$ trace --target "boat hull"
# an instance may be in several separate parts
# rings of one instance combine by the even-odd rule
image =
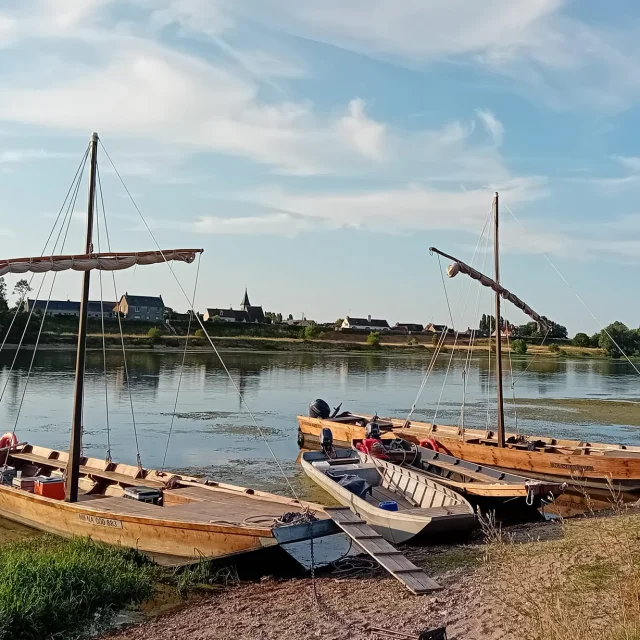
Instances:
[[[476,519],[471,505],[461,496],[456,496],[459,508],[457,512],[445,515],[432,516],[404,511],[388,511],[371,504],[335,482],[311,464],[308,454],[303,454],[300,462],[305,473],[336,500],[341,504],[348,507],[363,518],[369,526],[391,543],[398,544],[427,537],[452,536],[466,534],[476,526]],[[407,481],[412,477],[414,482],[421,483],[416,471],[401,470]],[[377,460],[376,465],[387,468],[390,474],[398,473],[399,469],[393,468],[396,466]]]
[[[587,447],[576,441],[566,441],[547,438],[540,439],[560,449],[576,449],[582,453],[565,453],[561,451],[530,451],[508,445],[500,449],[492,439],[493,434],[471,429],[465,430],[464,440],[460,437],[458,428],[414,422],[405,428],[403,421],[391,419],[392,428],[382,434],[382,438],[402,438],[416,444],[425,439],[433,439],[451,455],[471,462],[554,482],[566,482],[586,489],[607,489],[611,484],[627,492],[640,492],[640,449],[633,447],[626,448],[594,444]],[[301,435],[306,441],[317,441],[322,428],[331,428],[336,443],[348,443],[365,435],[364,427],[357,424],[351,424],[300,416],[298,420]],[[604,455],[598,452],[598,448],[608,451],[616,455]],[[482,439],[488,442],[481,444],[468,441]]]

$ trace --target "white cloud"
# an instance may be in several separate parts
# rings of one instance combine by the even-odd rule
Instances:
[[[341,131],[350,144],[366,157],[376,160],[382,160],[385,154],[385,126],[369,118],[365,112],[365,104],[363,99],[352,99],[348,106],[348,114],[341,118],[339,125]]]
[[[0,164],[15,164],[35,160],[42,160],[68,158],[77,158],[77,154],[68,153],[41,149],[10,149],[10,150],[0,150]]]
[[[476,112],[488,134],[491,135],[496,146],[500,146],[503,142],[505,130],[503,124],[495,116],[491,111],[485,110],[477,110]]]
[[[300,216],[296,216],[281,212],[271,214],[251,216],[229,217],[206,216],[193,223],[192,229],[199,233],[222,235],[274,235],[288,237],[292,237],[302,232],[310,231],[318,227],[313,221]]]

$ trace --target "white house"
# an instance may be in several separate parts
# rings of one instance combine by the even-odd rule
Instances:
[[[390,331],[390,327],[387,321],[382,319],[372,319],[371,314],[366,318],[358,318],[346,316],[341,325],[341,329],[348,329],[366,331]]]

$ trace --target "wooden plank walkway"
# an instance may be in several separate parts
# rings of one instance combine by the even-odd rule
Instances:
[[[411,562],[373,529],[362,519],[347,507],[326,507],[325,511],[344,532],[350,537],[365,551],[370,555],[384,568],[407,587],[413,594],[420,595],[443,589],[440,585],[430,578],[418,567]]]

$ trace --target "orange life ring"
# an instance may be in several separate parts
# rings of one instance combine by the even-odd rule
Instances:
[[[13,432],[6,432],[0,439],[0,449],[17,446],[18,440],[16,434]]]
[[[430,449],[436,452],[440,451],[440,448],[436,440],[432,438],[428,438],[430,439],[426,439],[419,442],[419,446],[429,449]]]

